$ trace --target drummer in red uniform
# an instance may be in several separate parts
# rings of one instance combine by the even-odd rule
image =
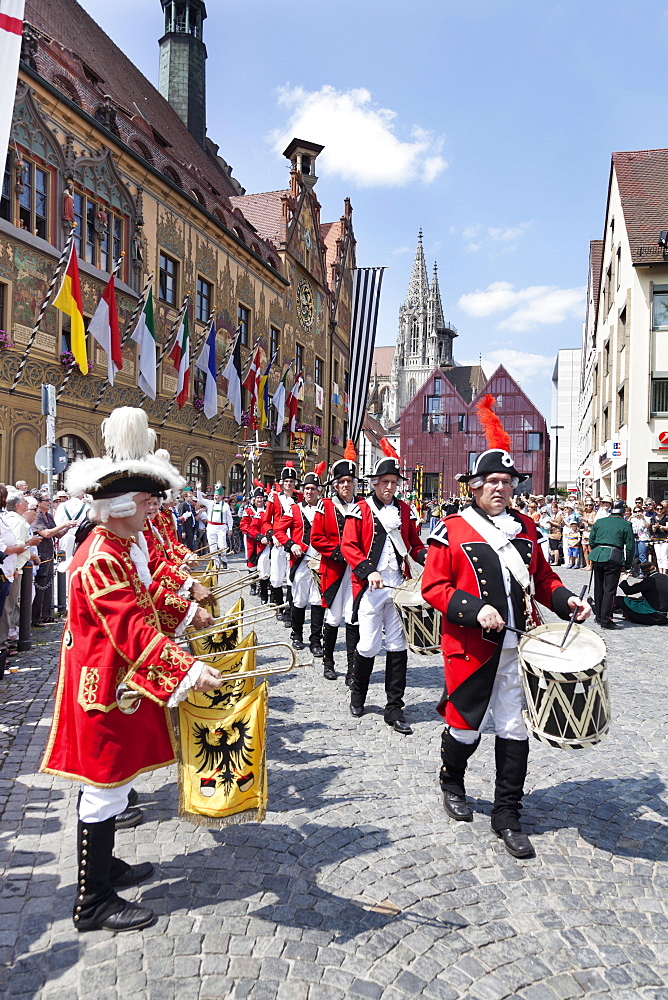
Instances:
[[[426,551],[412,519],[409,505],[394,498],[401,475],[397,457],[386,457],[377,463],[371,478],[372,494],[355,505],[347,516],[343,532],[342,553],[352,570],[353,619],[359,623],[359,640],[356,649],[351,690],[350,712],[355,717],[362,716],[375,657],[380,653],[384,637],[386,651],[385,674],[386,705],[384,713],[385,722],[403,735],[410,735],[412,731],[403,714],[407,664],[407,645],[399,617],[392,600],[392,592],[408,574],[406,557],[410,555],[416,561],[424,563]]]
[[[266,496],[263,488],[259,485],[253,492],[251,503],[241,510],[240,530],[245,537],[246,547],[247,567],[251,573],[258,572],[258,587],[261,604],[267,604],[269,599],[268,595],[270,571],[270,559],[271,547],[267,538],[263,531],[263,523],[265,519],[265,504]],[[251,586],[251,595],[257,591]]]
[[[292,505],[296,502],[295,493],[297,482],[297,474],[293,463],[289,462],[283,469],[279,486],[272,491],[267,501],[262,529],[263,536],[267,538],[271,546],[270,553],[270,583],[272,603],[281,606],[283,602],[283,586],[286,582],[288,571],[288,558],[275,533],[276,526],[282,517],[291,514]],[[291,626],[291,610],[287,609],[277,614],[286,626]],[[291,590],[288,584],[286,599],[291,605]]]
[[[155,583],[150,577],[146,556],[135,540],[145,521],[151,493],[184,484],[177,471],[149,454],[153,441],[144,411],[124,407],[122,415],[128,431],[111,447],[106,435],[107,457],[81,460],[68,469],[66,480],[70,494],[83,490],[92,494],[92,519],[98,523],[76,552],[71,564],[68,614],[63,637],[53,722],[41,770],[82,783],[78,809],[78,889],[72,918],[79,932],[104,928],[117,932],[142,928],[153,921],[152,910],[121,899],[115,889],[134,886],[153,874],[152,864],[129,865],[113,856],[116,815],[125,809],[133,779],[140,774],[175,762],[175,743],[168,709],[187,696],[188,690],[213,690],[220,685],[221,675],[187,653],[160,631],[186,614],[189,603]],[[120,683],[142,695],[133,714],[122,713],[118,703]],[[199,628],[214,622],[208,612],[198,608],[193,623]]]
[[[469,485],[474,497],[474,504],[440,522],[428,538],[428,554],[422,582],[422,593],[427,602],[442,612],[442,648],[444,656],[446,694],[437,709],[447,722],[442,735],[440,781],[446,812],[455,820],[470,821],[474,818],[465,798],[464,778],[468,760],[480,744],[480,735],[491,710],[495,728],[496,787],[491,817],[492,829],[512,855],[521,859],[534,853],[529,837],[521,830],[520,815],[528,757],[528,736],[522,715],[517,636],[505,628],[505,624],[523,630],[536,624],[530,598],[531,589],[538,601],[566,620],[577,607],[577,622],[587,619],[590,607],[570,592],[548,565],[538,543],[535,522],[509,506],[516,485],[528,477],[518,472],[507,449],[511,442],[492,409],[493,398],[489,396],[480,422],[496,421],[489,436],[490,443],[501,443],[477,457],[472,472],[456,477]]]
[[[323,629],[323,671],[325,679],[336,680],[334,654],[339,626],[345,623],[346,633],[347,671],[345,684],[351,686],[355,651],[359,638],[359,626],[348,621],[352,614],[352,570],[342,555],[341,546],[345,519],[355,504],[356,474],[356,462],[344,458],[332,465],[330,482],[333,488],[333,496],[320,499],[315,515],[311,532],[311,545],[321,555],[320,570],[322,601],[325,611]]]

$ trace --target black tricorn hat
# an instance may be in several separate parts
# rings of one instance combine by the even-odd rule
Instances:
[[[302,484],[302,488],[308,485],[313,485],[318,487],[322,486],[319,477],[313,472],[309,472],[305,474]]]
[[[398,462],[395,458],[389,457],[384,457],[377,462],[372,473],[372,478],[376,478],[387,475],[392,475],[402,479],[407,478],[401,474]]]
[[[261,487],[257,487],[253,492],[252,496],[255,498],[260,497],[265,498],[265,492],[263,488]]]
[[[294,466],[286,466],[282,470],[280,477],[281,481],[288,479],[291,479],[297,481],[297,472]]]
[[[474,462],[473,468],[469,473],[456,475],[455,479],[460,482],[467,483],[478,477],[484,477],[493,473],[508,473],[522,483],[529,478],[528,474],[520,473],[515,467],[513,458],[508,452],[502,449],[491,449],[479,455]]]
[[[328,485],[333,483],[340,478],[347,476],[351,476],[354,480],[357,476],[357,471],[355,462],[347,459],[342,459],[337,461],[332,465]]]

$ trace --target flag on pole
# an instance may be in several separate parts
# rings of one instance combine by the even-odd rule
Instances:
[[[277,435],[281,433],[284,425],[285,407],[287,392],[287,380],[290,369],[290,365],[288,365],[274,394],[271,401],[277,411],[276,430]]]
[[[112,274],[89,324],[89,333],[106,353],[108,361],[108,382],[113,386],[115,373],[122,369],[123,362],[121,348],[121,343],[115,295],[115,278]]]
[[[212,318],[209,332],[199,356],[195,361],[195,367],[206,376],[203,412],[206,417],[210,419],[217,414],[218,410],[216,376],[217,369],[216,356],[216,341],[215,322]]]
[[[70,346],[71,352],[82,374],[88,374],[88,365],[86,349],[86,334],[81,292],[76,246],[73,241],[71,248],[68,262],[60,289],[53,302],[54,306],[64,313],[70,316],[71,325],[70,330]]]
[[[157,383],[157,360],[152,289],[149,288],[147,298],[135,329],[131,336],[132,340],[139,345],[138,376],[138,386],[146,395],[155,400]]]
[[[376,333],[381,286],[384,267],[356,269],[353,288],[353,303],[350,346],[349,436],[352,441],[356,442],[360,433],[366,410],[367,398]]]
[[[289,423],[290,432],[294,434],[296,430],[298,402],[303,398],[303,385],[304,383],[301,371],[297,376],[287,400],[288,405]]]
[[[190,369],[190,345],[188,311],[187,306],[183,312],[181,323],[169,356],[177,372],[177,383],[176,396],[179,409],[181,409],[187,400],[189,391]]]
[[[24,9],[24,0],[0,0],[0,66],[2,70],[3,85],[0,91],[0,163],[4,166],[10,139],[22,38]]]
[[[278,352],[276,351],[270,361],[264,374],[260,377],[258,385],[258,397],[257,406],[259,429],[263,430],[266,426],[268,421],[269,399],[269,394],[268,377],[274,361]]]
[[[241,415],[242,411],[241,396],[241,347],[239,334],[237,334],[234,347],[227,364],[222,374],[228,381],[227,397],[232,407],[235,419],[238,424],[241,424]]]

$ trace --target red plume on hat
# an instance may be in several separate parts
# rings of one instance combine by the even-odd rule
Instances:
[[[355,448],[354,443],[351,439],[348,439],[344,452],[344,459],[352,462],[356,462],[357,458],[357,453]]]
[[[398,464],[400,461],[400,456],[391,444],[388,438],[385,437],[381,438],[379,443],[382,450],[385,455],[396,460]]]
[[[292,460],[287,460],[285,464],[285,467],[294,468],[294,461]]]
[[[255,478],[253,480],[253,485],[257,487],[263,487],[262,483],[259,479]]]
[[[511,444],[511,437],[504,429],[500,419],[493,408],[497,400],[490,394],[486,394],[476,407],[477,413],[485,435],[489,449],[499,449],[510,452]]]
[[[325,471],[327,467],[327,463],[324,461],[317,463],[314,469],[314,473],[319,477],[321,477]]]

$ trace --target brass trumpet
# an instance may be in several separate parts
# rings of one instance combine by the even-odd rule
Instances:
[[[216,619],[214,625],[197,632],[190,632],[186,630],[186,636],[188,640],[199,639],[229,630],[240,625],[251,628],[256,624],[276,616],[279,611],[284,610],[290,606],[286,603],[281,605],[270,605],[266,607],[261,606],[244,611],[241,615],[223,615]],[[238,621],[241,616],[242,622]]]
[[[238,671],[234,673],[223,673],[221,677],[221,684],[231,681],[276,675],[290,672],[293,668],[313,665],[313,659],[298,662],[292,646],[287,643],[280,642],[278,643],[268,643],[245,647],[240,651],[244,653],[252,650],[275,649],[280,646],[286,648],[290,654],[290,662],[283,665],[265,667],[250,671]],[[124,683],[120,683],[116,689],[116,701],[118,709],[124,714],[133,714],[139,707],[140,701],[147,695],[130,687]],[[210,657],[221,655],[216,653],[202,655],[196,658],[203,661]]]
[[[235,591],[240,590],[255,583],[259,578],[257,573],[247,575],[240,580],[219,585],[210,589],[212,596],[218,598],[227,596]]]

